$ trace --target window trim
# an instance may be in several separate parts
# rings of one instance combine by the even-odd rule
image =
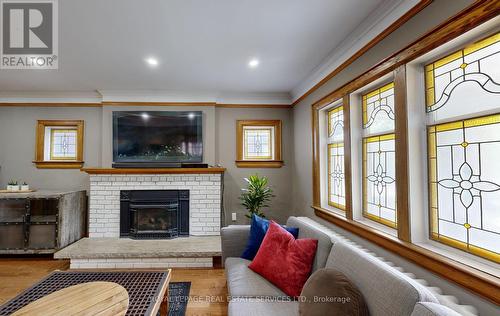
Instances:
[[[83,158],[84,120],[37,120],[36,134],[35,157],[33,161],[37,169],[80,169],[84,163]],[[59,159],[53,160],[45,160],[45,131],[47,127],[68,127],[77,131],[77,150],[76,159],[68,160],[63,160]]]
[[[282,141],[282,124],[281,120],[237,120],[236,125],[236,158],[235,163],[237,167],[242,168],[281,168],[283,165],[281,145]],[[268,128],[271,127],[274,129],[273,141],[274,139],[274,159],[244,159],[244,128],[248,126]]]
[[[496,9],[487,1],[478,1],[428,32],[406,47],[388,57],[365,72],[319,100],[312,105],[313,183],[313,207],[316,215],[336,225],[362,237],[419,265],[461,286],[470,290],[495,303],[500,305],[500,297],[497,290],[500,285],[500,279],[484,272],[448,258],[435,252],[428,250],[406,241],[410,236],[410,225],[398,225],[398,234],[397,238],[355,221],[336,214],[321,207],[320,168],[319,129],[319,110],[336,100],[340,98],[346,98],[352,92],[393,71],[395,75],[395,82],[406,83],[405,64],[422,55],[497,16]],[[404,138],[397,136],[396,150],[408,152],[407,121],[401,124],[395,131],[398,136],[401,132]],[[400,184],[403,190],[408,190],[408,159],[397,159],[406,163],[396,165],[396,172],[402,176],[404,185]],[[405,94],[396,95],[395,107],[403,106],[398,111],[407,111],[406,97],[406,90],[397,89]],[[397,192],[398,200],[398,222],[401,218],[399,213],[408,210],[408,193],[403,201],[398,197],[403,192]],[[399,113],[399,117],[408,117]],[[403,203],[403,207],[399,207],[399,203]],[[405,220],[410,221],[409,215]]]

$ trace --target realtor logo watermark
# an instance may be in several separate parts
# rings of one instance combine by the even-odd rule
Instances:
[[[57,0],[22,1],[18,0],[0,0],[1,33],[0,31],[0,69],[58,69],[58,21]]]

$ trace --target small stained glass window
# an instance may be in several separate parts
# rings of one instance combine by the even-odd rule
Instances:
[[[283,164],[281,152],[281,120],[238,120],[236,125],[237,131],[237,139],[236,166],[243,168],[280,168]]]
[[[345,184],[344,161],[344,143],[343,130],[344,126],[343,111],[343,106],[339,106],[327,112],[328,128],[327,160],[328,164],[328,204],[338,209],[345,210]]]
[[[273,127],[244,127],[244,159],[252,160],[255,159],[260,159],[269,160],[273,158]]]
[[[59,129],[51,128],[51,139],[50,160],[77,160],[77,129]]]

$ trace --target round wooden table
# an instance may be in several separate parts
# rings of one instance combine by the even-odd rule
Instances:
[[[68,287],[52,293],[37,300],[25,306],[12,314],[17,316],[22,315],[62,315],[66,316],[73,315],[125,315],[129,304],[129,297],[126,289],[117,283],[107,282],[89,282]]]

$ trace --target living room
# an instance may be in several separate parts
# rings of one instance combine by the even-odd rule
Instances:
[[[495,164],[500,154],[500,37],[499,2],[490,0],[400,0],[228,1],[116,1],[1,0],[0,97],[0,315],[108,314],[113,315],[477,315],[498,315],[500,300],[500,174]]]

